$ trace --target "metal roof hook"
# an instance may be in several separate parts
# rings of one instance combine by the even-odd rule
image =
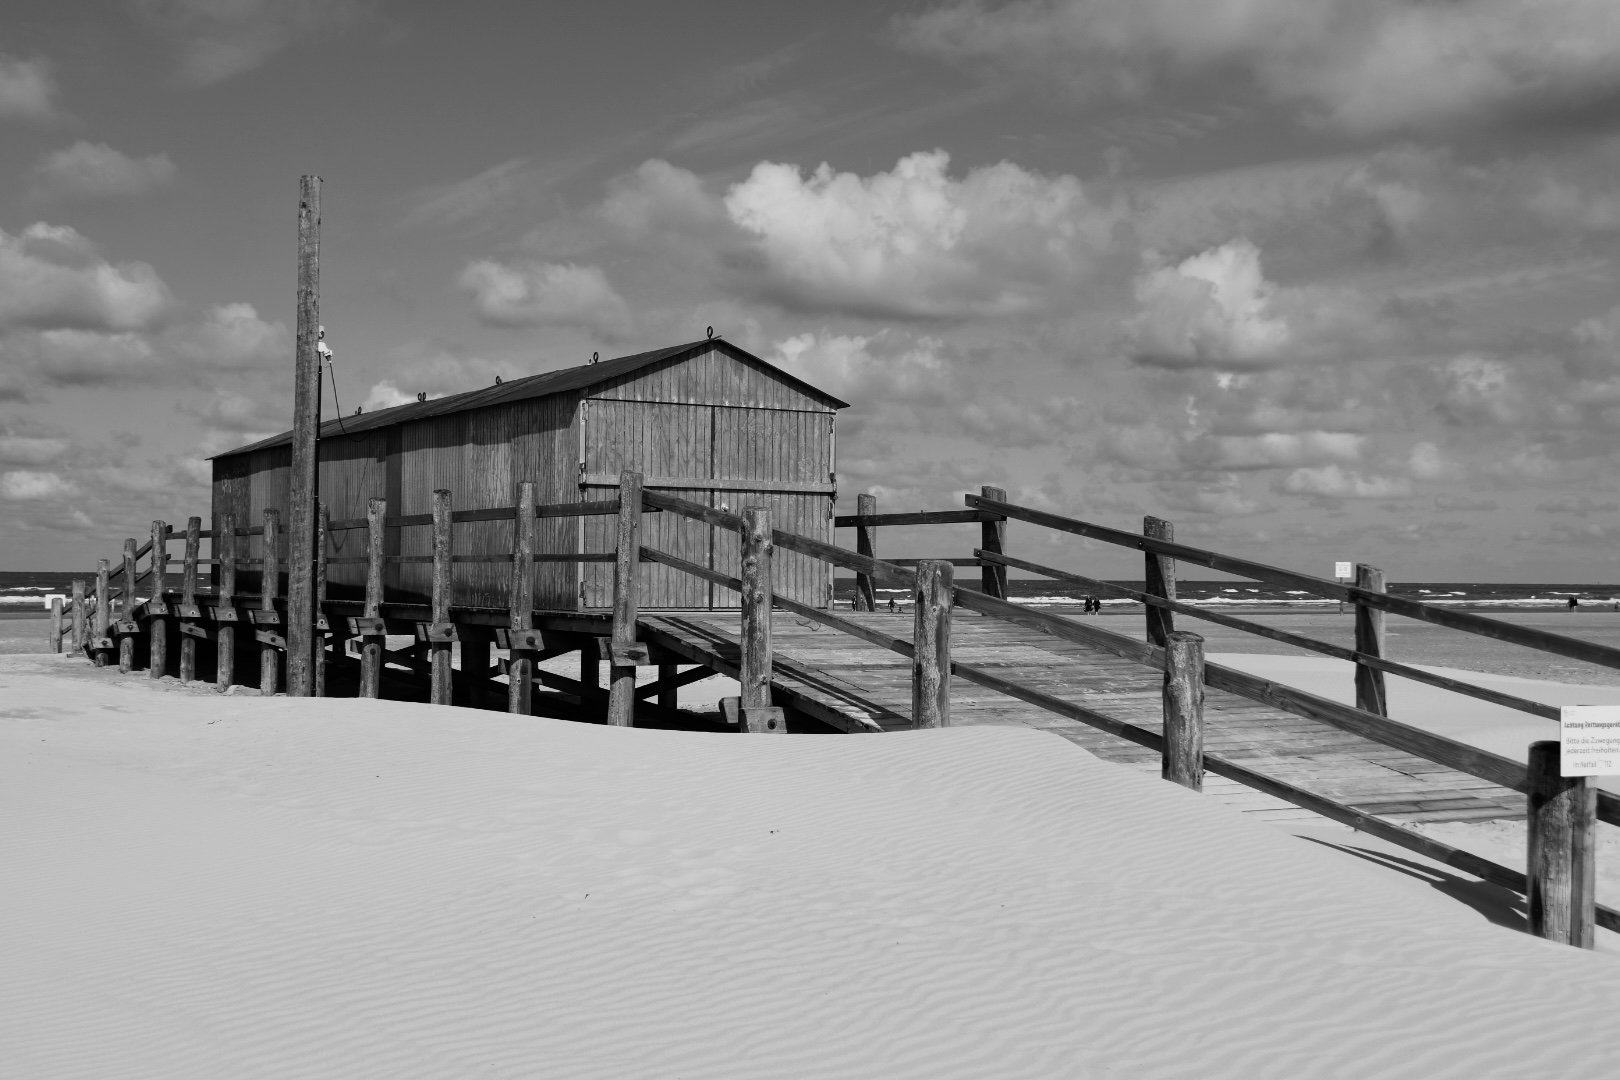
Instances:
[[[711,340],[714,336],[714,329],[712,325],[711,325],[706,328],[706,338]]]

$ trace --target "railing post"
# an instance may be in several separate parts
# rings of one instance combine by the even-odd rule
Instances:
[[[109,638],[111,617],[110,608],[110,568],[108,560],[100,559],[97,565],[96,590],[96,612],[94,624],[95,647],[93,651],[93,661],[96,667],[106,667],[110,660],[110,652],[103,645]]]
[[[379,620],[383,598],[384,560],[387,503],[385,499],[374,497],[368,501],[366,571],[364,618],[368,620]],[[386,637],[368,632],[361,637],[360,654],[361,669],[359,695],[368,698],[378,698]],[[368,622],[368,629],[375,627],[376,622]]]
[[[49,642],[52,652],[58,654],[63,653],[63,597],[54,595],[51,599],[51,609]]]
[[[149,641],[149,678],[159,679],[167,675],[167,610],[165,605],[168,527],[164,521],[154,520],[152,524],[151,571],[152,596],[148,608],[150,615],[148,623]]]
[[[235,514],[225,514],[221,524],[221,532],[214,537],[212,546],[218,573],[218,593],[215,606],[216,632],[216,689],[222,693],[229,690],[234,681],[234,665],[236,657],[236,619],[235,598],[237,559],[237,520]]]
[[[1008,568],[1003,565],[987,563],[981,565],[981,588],[986,595],[1001,599],[1007,599],[1007,582]],[[1005,544],[1007,525],[1006,518],[987,520],[981,523],[981,550],[1005,555]],[[1007,494],[1004,488],[987,485],[981,487],[981,497],[1001,502],[1007,502]]]
[[[279,590],[279,510],[267,507],[263,512],[261,576],[261,610],[272,614],[276,611],[274,602]],[[260,694],[272,697],[279,690],[280,650],[273,642],[261,641],[260,652]],[[268,625],[276,625],[272,620]]]
[[[659,689],[657,697],[657,703],[661,708],[674,710],[679,708],[679,693],[678,688],[671,686],[664,686]],[[661,682],[666,682],[677,677],[679,669],[677,664],[658,664],[657,669],[657,679]]]
[[[1163,737],[1161,777],[1196,791],[1201,791],[1203,776],[1203,722],[1205,691],[1204,678],[1203,636],[1188,631],[1170,631],[1165,648],[1165,666],[1163,682]]]
[[[134,538],[126,538],[123,552],[123,585],[120,602],[120,622],[127,624],[119,636],[119,672],[125,674],[131,673],[134,666],[135,640],[134,635],[127,626],[132,620],[135,603],[136,557],[137,544]]]
[[[619,491],[620,509],[617,521],[616,556],[614,566],[612,631],[610,641],[610,692],[607,723],[616,726],[633,726],[637,667],[637,645],[639,540],[644,477],[640,472],[621,472]]]
[[[72,648],[75,653],[82,653],[85,645],[86,631],[86,587],[84,579],[74,579],[72,583]]]
[[[1171,600],[1176,598],[1174,560],[1149,551],[1145,555],[1144,567],[1145,577],[1144,592],[1150,595]],[[1170,634],[1174,632],[1173,612],[1145,604],[1146,638],[1150,644],[1165,648]],[[1148,538],[1166,541],[1174,541],[1173,523],[1153,516],[1144,516],[1143,535]]]
[[[1355,650],[1379,658],[1384,658],[1385,630],[1385,612],[1357,602],[1355,608]],[[1357,708],[1383,716],[1388,716],[1384,672],[1358,662],[1354,675]],[[1384,593],[1386,589],[1383,570],[1365,564],[1356,564],[1355,587],[1371,592]]]
[[[317,498],[315,502],[316,518],[314,599],[311,630],[312,640],[313,694],[317,697],[326,697],[327,658],[326,654],[328,621],[324,609],[327,593],[329,526],[329,514],[324,500]]]
[[[1596,790],[1586,777],[1561,776],[1561,744],[1555,740],[1531,743],[1528,758],[1528,795],[1527,908],[1529,933],[1546,939],[1590,950],[1595,947],[1595,858]]]
[[[196,637],[187,632],[196,625],[190,617],[190,611],[196,603],[201,522],[200,517],[193,516],[188,519],[182,573],[182,601],[183,609],[180,613],[181,636],[180,641],[179,676],[182,682],[192,682],[196,676]]]
[[[914,646],[912,692],[912,708],[914,727],[929,728],[950,726],[949,686],[951,675],[950,645],[954,570],[949,561],[923,560],[917,565],[914,616]]]
[[[531,715],[534,664],[532,651],[518,646],[515,634],[532,629],[535,574],[534,560],[536,488],[533,482],[526,481],[518,483],[513,531],[512,568],[509,603],[508,713]]]
[[[452,493],[445,489],[435,489],[432,493],[432,565],[430,645],[430,704],[450,705],[452,701],[452,654],[453,642],[450,638],[451,597],[453,586],[452,529]]]
[[[773,548],[771,512],[768,506],[745,506],[743,513],[744,529],[741,539],[740,577],[741,586],[740,679],[741,721],[744,731],[786,733],[786,725],[782,710],[771,706]]]
[[[853,603],[854,610],[875,611],[875,589],[872,576],[857,572],[855,597]],[[876,559],[875,543],[876,527],[858,522],[856,529],[856,548],[858,554]],[[877,497],[871,494],[857,494],[857,515],[863,518],[874,516],[877,512]]]

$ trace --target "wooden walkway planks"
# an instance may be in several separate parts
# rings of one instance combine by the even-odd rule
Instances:
[[[1211,688],[1206,693],[1206,750],[1357,809],[1396,822],[1483,820],[1524,816],[1525,798],[1510,790],[1361,737]],[[1092,648],[998,620],[958,611],[952,626],[954,660],[1153,731],[1162,730],[1161,673]],[[911,663],[904,657],[793,615],[777,612],[773,626],[778,702],[849,730],[910,728]],[[1050,731],[1107,760],[1156,772],[1159,755],[1135,744],[958,678],[951,683],[952,724],[1018,724]],[[643,616],[643,637],[722,671],[736,669],[736,616],[701,614]],[[1281,817],[1315,818],[1312,813],[1212,776],[1206,791],[1245,810]],[[894,637],[911,638],[910,615],[839,613]]]

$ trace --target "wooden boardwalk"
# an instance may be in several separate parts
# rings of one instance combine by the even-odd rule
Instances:
[[[1207,687],[1205,749],[1282,781],[1391,822],[1477,821],[1525,816],[1525,797],[1503,787],[1327,725]],[[952,626],[952,659],[1155,732],[1162,731],[1161,673],[1096,649],[1003,621],[957,611]],[[911,662],[905,657],[793,615],[777,611],[773,623],[776,702],[847,731],[901,730],[910,727]],[[957,678],[951,684],[951,724],[1021,725],[1050,731],[1107,760],[1157,773],[1159,755],[1134,743]],[[642,638],[694,662],[734,674],[739,653],[737,616],[729,613],[643,614]],[[1320,820],[1315,814],[1230,781],[1208,775],[1205,791],[1248,812],[1287,819]],[[909,641],[911,616],[839,612],[841,616]]]

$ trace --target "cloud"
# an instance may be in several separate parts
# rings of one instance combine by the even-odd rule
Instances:
[[[696,174],[659,159],[649,159],[631,173],[617,177],[609,182],[607,193],[596,213],[612,225],[631,235],[641,237],[659,233],[698,236],[728,225],[729,219],[721,200],[709,192]]]
[[[1620,511],[1620,503],[1612,499],[1597,498],[1587,494],[1569,494],[1537,504],[1536,511],[1544,513],[1566,513],[1584,516],[1589,513],[1608,513]]]
[[[1309,495],[1330,498],[1383,499],[1404,497],[1411,494],[1412,486],[1409,480],[1400,477],[1366,476],[1356,472],[1346,471],[1336,464],[1315,468],[1302,468],[1294,470],[1279,481],[1278,490],[1290,494]]]
[[[47,154],[34,168],[37,194],[93,199],[131,198],[147,194],[172,182],[177,170],[167,155],[162,153],[140,158],[133,157],[104,144],[80,140],[69,147]]]
[[[1213,436],[1194,442],[1190,453],[1210,468],[1230,470],[1252,470],[1274,468],[1289,468],[1335,462],[1351,463],[1361,460],[1365,439],[1364,435],[1342,432],[1309,431],[1305,432],[1275,432],[1251,436]]]
[[[806,332],[774,342],[765,357],[783,369],[847,401],[881,400],[891,405],[922,401],[940,402],[947,398],[952,378],[951,366],[941,352],[943,341],[932,337],[913,338],[885,331],[870,336]]]
[[[68,452],[69,446],[68,440],[58,437],[27,436],[8,431],[0,431],[0,464],[37,466],[51,464]]]
[[[724,207],[732,222],[750,238],[762,277],[760,284],[770,298],[796,309],[908,318],[960,318],[1022,314],[1067,296],[1110,239],[1114,215],[1091,202],[1074,176],[1043,177],[1008,162],[972,169],[959,180],[948,175],[949,155],[938,150],[903,157],[892,170],[864,177],[822,165],[807,177],[794,165],[761,162],[724,196]]]
[[[44,120],[53,118],[56,112],[53,100],[56,89],[49,62],[41,58],[23,60],[0,53],[0,118],[14,118]]]
[[[476,310],[484,321],[498,326],[564,325],[584,328],[614,339],[628,333],[631,321],[628,306],[598,267],[523,260],[508,264],[486,259],[470,263],[460,275],[459,286],[472,296]]]
[[[431,225],[459,225],[475,220],[511,203],[535,182],[535,170],[532,158],[522,157],[502,162],[466,179],[421,189],[409,197],[403,224],[409,228]]]
[[[1442,494],[1435,497],[1434,504],[1436,509],[1448,511],[1487,512],[1498,510],[1498,504],[1495,500],[1481,499],[1459,494]]]
[[[0,231],[0,331],[16,327],[59,327],[90,330],[121,331],[150,328],[162,318],[171,306],[170,292],[150,265],[138,261],[114,265],[98,257],[88,240],[70,227],[40,223],[28,226],[16,237]]]
[[[291,361],[294,346],[291,334],[283,323],[263,321],[252,304],[238,302],[211,307],[200,321],[175,326],[164,335],[161,344],[170,355],[188,368],[235,369],[250,368]]]
[[[77,494],[78,488],[55,473],[27,470],[14,470],[0,473],[0,498],[17,502],[40,501],[66,497]]]
[[[1611,0],[1469,0],[1419,4],[1410,0],[1206,0],[1191,19],[1179,0],[1023,0],[990,8],[980,0],[964,0],[897,21],[900,40],[914,49],[1012,74],[1030,72],[1061,83],[1082,99],[1139,97],[1159,83],[1204,79],[1238,71],[1264,93],[1299,108],[1313,121],[1360,133],[1427,127],[1506,114],[1522,115],[1593,104],[1620,90],[1614,58],[1620,47],[1620,21]]]
[[[284,399],[242,393],[224,388],[215,388],[203,402],[183,402],[176,405],[179,411],[203,421],[211,429],[210,435],[228,433],[235,437],[232,446],[254,441],[254,436],[266,437],[287,429],[292,421]]]
[[[301,38],[333,32],[353,24],[369,13],[373,5],[362,0],[133,0],[133,6],[162,37],[174,43],[179,53],[179,77],[182,82],[199,86],[214,84],[254,69]]]
[[[510,361],[439,353],[397,364],[389,376],[373,385],[361,405],[364,410],[371,411],[416,401],[418,393],[426,393],[429,400],[491,385],[497,379],[514,379],[533,373]]]

